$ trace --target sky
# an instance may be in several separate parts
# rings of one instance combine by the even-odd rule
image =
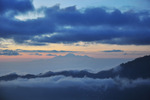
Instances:
[[[38,59],[46,59],[55,57],[61,55],[63,56],[69,53],[72,53],[78,55],[85,55],[96,58],[134,58],[139,57],[150,54],[150,9],[149,7],[150,1],[148,0],[87,0],[26,0],[0,0],[0,62],[25,61],[33,60]]]

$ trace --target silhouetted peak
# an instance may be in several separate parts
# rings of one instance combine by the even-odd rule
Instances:
[[[42,73],[41,73],[37,76],[48,76],[53,74],[55,72],[49,71],[48,72]]]
[[[77,55],[70,53],[69,53],[64,56],[66,57],[75,57]]]
[[[5,81],[9,80],[13,80],[17,78],[19,77],[17,76],[20,76],[15,73],[10,73],[10,74],[3,76],[0,77],[0,80],[7,80]]]
[[[63,56],[60,56],[62,55],[54,57],[54,59],[62,59],[62,57],[64,61],[65,57],[67,59],[71,59],[69,58],[73,59],[71,58],[75,59],[73,58],[78,59],[87,59],[91,58],[91,59],[93,58],[86,55],[82,56],[83,55],[76,55],[72,53],[69,53]]]
[[[7,74],[6,76],[18,76],[17,73],[14,72],[14,73]]]

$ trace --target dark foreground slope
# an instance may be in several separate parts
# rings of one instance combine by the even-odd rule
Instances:
[[[122,64],[120,65],[122,69],[119,73],[119,74],[121,77],[136,78],[140,77],[143,78],[150,78],[150,56],[146,56],[144,57],[138,58],[132,61],[128,62],[124,64]]]
[[[126,63],[120,64],[119,66],[109,70],[98,72],[100,73],[97,73],[96,77],[101,78],[109,78],[109,77],[113,78],[118,76],[124,78],[132,79],[143,78],[150,78],[150,56],[143,56],[145,57],[138,58],[132,61],[130,61]]]

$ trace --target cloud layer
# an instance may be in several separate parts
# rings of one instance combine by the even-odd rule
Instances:
[[[0,95],[1,98],[5,98],[5,100],[12,100],[10,99],[17,100],[21,99],[24,100],[31,100],[29,99],[35,100],[39,100],[41,99],[46,100],[50,99],[61,100],[59,99],[72,100],[76,99],[83,100],[83,99],[90,100],[99,100],[99,98],[101,98],[105,100],[109,100],[113,98],[118,99],[126,100],[127,99],[129,100],[136,99],[138,100],[146,98],[145,100],[149,100],[149,96],[148,94],[150,87],[150,80],[148,79],[140,79],[134,80],[122,79],[118,78],[114,79],[109,78],[107,79],[102,79],[82,78],[76,78],[61,76],[55,76],[53,77],[47,78],[27,79],[19,79],[11,81],[2,81],[0,84],[0,90],[2,91]],[[129,96],[131,92],[132,96]],[[30,95],[31,96],[26,96],[26,95]]]
[[[149,41],[150,35],[149,24],[150,22],[149,11],[133,11],[135,10],[124,11],[124,12],[118,9],[111,9],[110,11],[107,9],[99,7],[90,8],[86,8],[83,10],[78,9],[74,6],[64,8],[60,8],[59,5],[47,8],[45,7],[41,8],[45,15],[44,17],[30,20],[23,21],[15,19],[15,15],[18,15],[18,11],[20,13],[24,13],[27,11],[31,11],[35,10],[30,0],[24,1],[26,0],[20,1],[17,0],[11,1],[14,6],[13,6],[9,4],[5,0],[1,0],[1,4],[6,6],[1,6],[1,11],[2,15],[0,17],[1,26],[0,27],[0,33],[1,38],[7,39],[11,38],[12,40],[13,38],[16,43],[23,43],[29,45],[45,45],[48,43],[73,43],[82,41],[85,42],[91,42],[111,44],[126,45],[132,45],[130,44],[139,45],[149,45],[150,43],[150,39]],[[6,14],[6,12],[10,12],[14,12],[13,16],[12,14]],[[19,3],[20,5],[17,4]]]
[[[26,50],[18,49],[14,50],[4,49],[5,50],[0,49],[0,55],[13,56],[22,55],[19,53],[31,53],[28,55],[36,55],[41,56],[43,55],[39,53],[74,53],[79,51],[72,51],[58,50]],[[47,56],[55,56],[57,55],[51,54],[47,54]],[[0,46],[1,46],[1,45],[0,44]]]
[[[27,50],[17,49],[16,51],[20,52],[29,53],[36,53],[34,52],[43,53],[68,53],[71,52],[69,53],[76,52],[78,51],[72,51],[58,50]]]

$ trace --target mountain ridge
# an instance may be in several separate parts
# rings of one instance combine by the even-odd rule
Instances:
[[[118,67],[112,68],[108,70],[104,70],[96,73],[92,73],[86,70],[68,70],[56,72],[49,71],[45,73],[41,73],[37,75],[30,74],[22,75],[14,74],[10,74],[3,76],[0,77],[0,81],[5,80],[3,81],[13,80],[19,78],[25,78],[29,79],[34,78],[38,78],[49,77],[53,76],[62,75],[67,77],[71,76],[69,77],[84,78],[82,77],[96,78],[113,78],[118,76],[124,78],[132,79],[143,78],[150,78],[150,54],[149,56],[139,57],[141,58],[136,58],[135,60],[120,64]]]

